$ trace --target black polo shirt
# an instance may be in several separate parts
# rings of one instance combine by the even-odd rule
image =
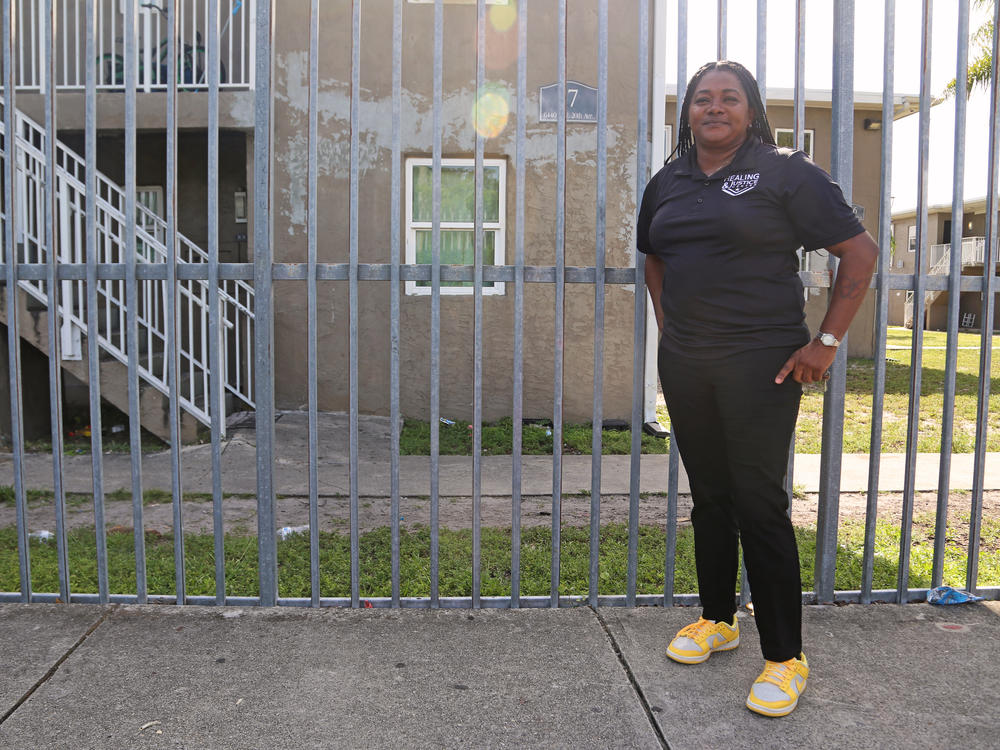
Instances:
[[[809,342],[809,333],[805,323],[803,290],[796,251],[800,246],[809,252],[852,238],[864,230],[833,179],[801,152],[766,144],[753,137],[740,148],[730,165],[707,178],[698,166],[694,149],[662,167],[645,188],[637,224],[637,247],[641,252],[654,254],[663,261],[665,271],[661,296],[664,325],[661,347],[695,357],[717,357],[763,347],[797,347]]]

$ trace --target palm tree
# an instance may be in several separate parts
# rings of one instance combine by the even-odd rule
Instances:
[[[971,93],[975,87],[980,86],[985,89],[989,86],[992,68],[992,44],[994,27],[992,19],[982,24],[973,34],[970,41],[971,45],[974,49],[973,59],[969,62],[966,93]],[[992,9],[996,0],[974,0],[976,6],[985,9]],[[946,96],[953,96],[956,92],[956,82],[954,78],[948,85],[945,92]]]

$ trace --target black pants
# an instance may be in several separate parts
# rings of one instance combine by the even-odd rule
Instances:
[[[670,353],[659,349],[658,368],[665,399],[692,491],[696,565],[704,618],[731,621],[736,610],[735,589],[738,570],[738,542],[742,544],[763,654],[767,660],[782,661],[798,656],[801,650],[801,584],[798,554],[793,527],[787,514],[788,500],[784,487],[789,448],[797,417],[802,386],[789,378],[781,386],[774,383],[775,376],[792,351],[786,348],[757,350],[719,359],[703,360]]]

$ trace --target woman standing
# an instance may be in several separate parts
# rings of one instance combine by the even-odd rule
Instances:
[[[797,417],[802,385],[826,379],[838,346],[863,300],[877,256],[877,247],[848,206],[838,185],[801,152],[776,147],[754,77],[738,62],[720,61],[706,64],[693,76],[684,95],[675,157],[652,178],[644,192],[637,227],[637,249],[647,254],[646,278],[661,335],[658,357],[659,374],[678,447],[691,483],[697,575],[703,612],[698,621],[680,630],[667,649],[668,657],[683,664],[703,663],[715,651],[731,650],[739,644],[735,594],[739,542],[743,548],[765,667],[748,694],[747,708],[768,716],[784,716],[794,709],[810,672],[801,644],[801,585],[798,553],[784,486],[789,448]],[[796,251],[801,246],[807,251],[825,248],[841,260],[829,308],[815,338],[805,326],[804,297]]]

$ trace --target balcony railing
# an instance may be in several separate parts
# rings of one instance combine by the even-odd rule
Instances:
[[[985,237],[969,237],[962,240],[961,256],[961,266],[982,265],[985,261]],[[930,267],[929,274],[948,274],[950,267],[950,257],[951,243],[931,245],[929,257]]]
[[[209,80],[207,71],[209,7],[218,7],[220,67],[218,77],[221,89],[253,89],[253,25],[255,0],[177,0],[177,81],[183,91],[207,89]],[[167,0],[131,0],[135,5],[136,60],[139,91],[162,90],[169,84]],[[56,89],[61,90],[84,90],[86,82],[86,42],[88,25],[85,0],[54,0],[57,17],[54,42]],[[15,40],[14,61],[16,86],[22,90],[44,91],[45,0],[15,0]],[[129,0],[104,0],[98,3],[97,33],[95,38],[98,90],[122,91],[125,77],[125,26]]]

